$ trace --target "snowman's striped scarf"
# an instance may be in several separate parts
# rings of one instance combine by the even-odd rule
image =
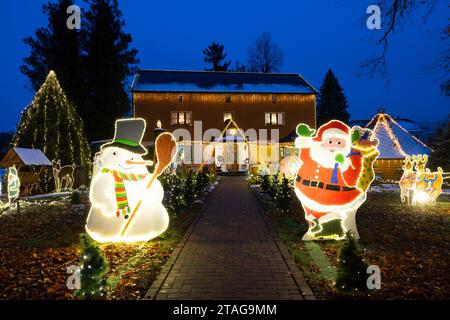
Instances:
[[[143,180],[148,174],[127,174],[119,171],[113,170],[107,168],[103,168],[101,172],[106,173],[112,174],[114,178],[115,184],[115,193],[117,205],[117,210],[116,214],[118,218],[122,213],[124,216],[127,220],[130,210],[125,187],[124,180],[131,181],[136,181]]]

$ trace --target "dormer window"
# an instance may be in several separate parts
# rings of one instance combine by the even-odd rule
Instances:
[[[226,95],[225,100],[226,103],[231,103],[231,95]]]
[[[233,118],[233,112],[231,111],[227,111],[223,113],[223,122],[227,121],[228,120],[232,120]]]
[[[183,102],[183,96],[180,95],[178,98],[178,102],[181,103]]]
[[[278,99],[276,95],[272,95],[272,101],[273,103],[277,103]]]

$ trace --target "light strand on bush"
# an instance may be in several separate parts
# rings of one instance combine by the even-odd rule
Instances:
[[[81,234],[80,239],[81,287],[74,293],[79,297],[86,300],[101,299],[105,298],[107,293],[107,286],[106,275],[109,270],[107,260],[103,255],[101,249],[97,246],[92,238],[87,234]]]

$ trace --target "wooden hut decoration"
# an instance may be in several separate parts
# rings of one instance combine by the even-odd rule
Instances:
[[[42,192],[38,183],[43,169],[47,166],[53,166],[50,161],[40,149],[22,148],[11,148],[0,162],[0,167],[5,168],[9,168],[15,166],[17,169],[20,181],[23,188],[21,191],[21,195],[30,195],[32,191]]]
[[[370,122],[365,126],[373,131],[373,134],[379,141],[378,149],[380,154],[374,165],[375,173],[379,175],[383,180],[387,180],[398,181],[401,177],[403,173],[403,161],[406,156],[410,156],[416,154],[421,154],[428,155],[433,151],[427,145],[417,138],[404,128],[390,116],[382,111],[374,116]]]

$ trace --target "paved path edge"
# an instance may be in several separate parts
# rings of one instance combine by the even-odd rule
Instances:
[[[254,190],[249,190],[257,206],[259,212],[263,218],[266,225],[270,232],[271,237],[273,238],[285,262],[288,267],[295,282],[305,300],[317,300],[313,293],[304,276],[297,266],[294,260],[283,241],[279,239],[267,214],[254,193]]]
[[[197,214],[194,220],[188,228],[180,241],[165,264],[163,266],[160,272],[142,299],[149,300],[155,300],[157,295],[162,288],[164,282],[168,276],[182,251],[203,214],[207,208],[212,197],[212,194],[217,191],[216,187],[208,196],[203,206]],[[295,262],[284,243],[278,238],[269,218],[265,213],[263,208],[256,197],[253,190],[249,190],[252,197],[256,204],[259,213],[262,217],[270,233],[270,235],[274,240],[296,284],[305,300],[316,300],[314,295],[302,273],[298,268]]]
[[[160,272],[142,299],[147,300],[155,300],[157,295],[162,288],[162,286],[172,269],[185,245],[189,239],[194,229],[204,212],[208,206],[211,200],[213,193],[215,193],[218,185],[217,184],[213,191],[208,194],[202,207],[186,231],[169,258],[163,266]]]

